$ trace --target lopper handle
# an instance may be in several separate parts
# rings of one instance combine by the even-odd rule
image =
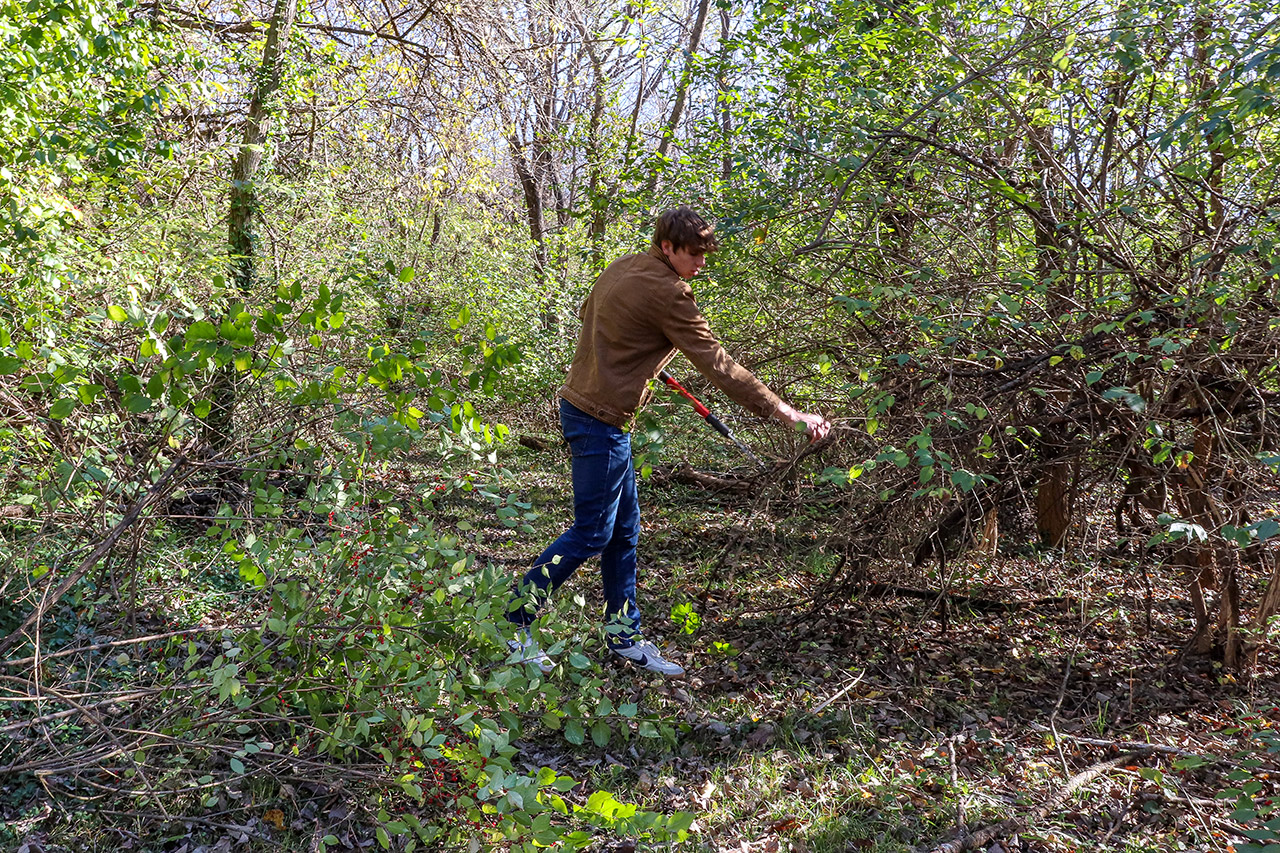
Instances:
[[[729,428],[714,414],[685,388],[668,372],[664,369],[659,372],[658,377],[671,388],[691,402],[695,410],[716,432],[733,442],[739,449],[762,469],[767,470],[766,466],[749,448],[733,435]]]
[[[659,378],[674,390],[690,401],[698,414],[709,422],[715,417],[706,406],[679,383],[666,369],[660,371]],[[727,428],[716,418],[712,426],[724,435],[728,435]]]
[[[734,439],[728,427],[714,414],[708,411],[704,418],[708,424],[720,434],[727,438]]]

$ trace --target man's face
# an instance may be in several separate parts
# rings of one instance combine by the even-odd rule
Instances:
[[[684,280],[691,280],[706,265],[706,258],[704,252],[693,252],[686,248],[674,249],[672,241],[663,241],[661,245],[662,250],[677,273]]]

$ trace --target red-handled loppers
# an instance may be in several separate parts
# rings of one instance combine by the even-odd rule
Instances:
[[[743,442],[739,440],[725,424],[699,400],[678,382],[669,372],[664,369],[658,374],[658,378],[678,393],[691,402],[696,412],[716,431],[731,441],[763,471],[768,471],[767,467]]]

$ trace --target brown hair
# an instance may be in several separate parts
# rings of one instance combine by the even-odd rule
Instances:
[[[653,247],[660,248],[664,241],[671,241],[673,250],[685,249],[696,254],[715,251],[718,247],[714,234],[714,227],[690,207],[682,205],[673,209],[666,210],[657,217],[652,243]]]

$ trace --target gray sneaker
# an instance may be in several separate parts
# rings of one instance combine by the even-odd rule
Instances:
[[[664,658],[660,650],[650,641],[643,639],[637,639],[630,647],[611,647],[612,653],[646,669],[667,676],[679,676],[684,674],[684,669],[677,664]]]
[[[539,646],[527,631],[522,630],[517,633],[517,637],[506,642],[515,659],[508,662],[521,664],[534,663],[544,675],[551,673],[555,666],[551,659]]]

